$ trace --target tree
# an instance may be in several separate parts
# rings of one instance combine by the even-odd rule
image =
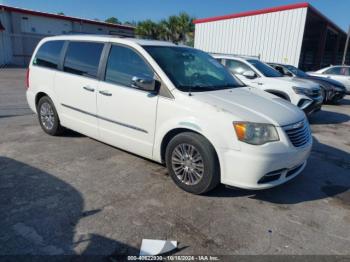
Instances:
[[[158,39],[159,32],[158,25],[154,22],[151,20],[149,19],[138,23],[135,31],[136,35],[147,38]]]
[[[131,21],[126,21],[123,23],[124,25],[133,26],[137,26],[137,22],[133,20]]]
[[[56,13],[59,15],[66,15],[62,12],[63,11]]]
[[[151,20],[147,20],[139,22],[136,27],[136,34],[142,37],[155,39],[162,40],[171,41],[175,43],[181,43],[186,44],[193,45],[194,30],[194,26],[193,22],[194,18],[189,16],[187,13],[182,12],[178,16],[174,15],[160,21],[161,22],[156,23]]]
[[[115,24],[121,24],[121,22],[115,17],[109,17],[111,18],[107,18],[105,21],[105,22]]]

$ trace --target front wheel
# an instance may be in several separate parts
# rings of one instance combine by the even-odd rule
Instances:
[[[190,132],[184,132],[186,133],[181,133],[173,138],[169,143],[166,149],[166,164],[171,177],[177,186],[188,192],[196,194],[202,194],[211,190],[219,184],[220,180],[220,168],[218,159],[215,150],[208,140],[202,136],[198,134]]]

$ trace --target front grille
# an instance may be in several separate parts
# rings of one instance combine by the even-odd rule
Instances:
[[[306,120],[305,120],[295,124],[284,127],[284,129],[292,144],[296,147],[300,147],[306,144],[310,141],[311,137],[311,132],[309,126],[309,125]]]

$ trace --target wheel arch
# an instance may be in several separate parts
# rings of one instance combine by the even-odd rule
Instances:
[[[38,92],[35,97],[35,106],[37,107],[38,104],[40,99],[45,96],[51,97],[46,93],[44,92]]]
[[[165,163],[165,157],[166,149],[168,145],[172,138],[174,138],[177,134],[188,132],[197,134],[204,137],[211,145],[213,148],[219,164],[219,168],[220,166],[220,159],[217,151],[214,145],[210,140],[208,137],[197,131],[192,129],[180,127],[178,127],[168,131],[163,137],[162,142],[161,140],[160,150],[161,162],[164,163]]]

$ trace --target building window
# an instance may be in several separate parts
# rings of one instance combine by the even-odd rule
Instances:
[[[22,20],[28,20],[28,17],[22,17]]]

